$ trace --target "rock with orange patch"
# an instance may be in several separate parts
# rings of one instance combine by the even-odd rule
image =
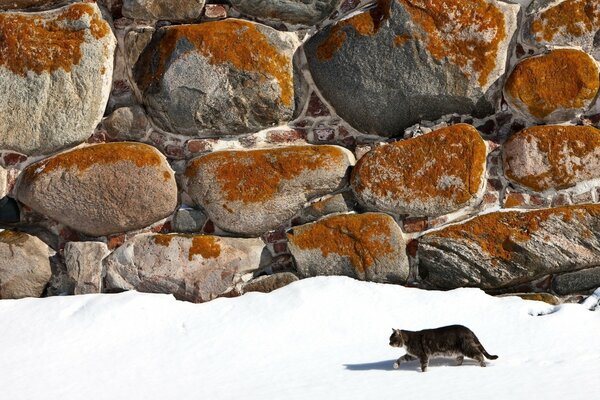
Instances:
[[[453,126],[439,129],[430,133],[411,139],[399,141],[375,148],[360,159],[352,173],[352,187],[359,202],[368,208],[396,214],[408,214],[414,216],[438,216],[452,212],[480,201],[485,181],[486,159],[487,151],[485,143],[476,129],[470,125],[458,124]]]
[[[528,37],[531,44],[551,46],[577,46],[588,52],[593,53],[597,59],[600,55],[600,46],[596,38],[600,29],[600,2],[596,0],[564,0],[560,1],[552,0],[534,0],[527,11],[528,16],[527,23]]]
[[[408,277],[409,267],[405,249],[405,241],[401,230],[392,217],[386,214],[374,213],[364,214],[338,214],[326,217],[314,223],[294,227],[288,234],[289,248],[296,262],[298,272],[305,277],[328,275],[343,275],[370,281],[390,283],[405,283]]]
[[[0,232],[0,299],[15,299],[27,297],[41,297],[51,278],[52,273],[51,269],[50,258],[56,253],[37,237],[21,232],[6,230]]]
[[[257,236],[269,230],[274,229],[294,216],[308,200],[339,190],[347,184],[347,171],[354,163],[354,156],[347,150],[339,146],[294,146],[279,148],[244,151],[226,151],[216,152],[196,158],[189,163],[185,172],[187,192],[196,203],[204,209],[211,220],[223,230],[245,235]]]
[[[111,87],[113,64],[113,54],[116,42],[109,25],[103,18],[95,3],[76,3],[51,11],[30,13],[10,12],[0,13],[0,124],[0,149],[9,149],[28,154],[45,154],[83,141],[91,135],[103,115]]]
[[[148,112],[159,127],[166,131],[186,135],[216,136],[248,133],[290,121],[295,107],[292,56],[298,44],[297,37],[291,33],[279,32],[271,28],[251,22],[233,19],[192,25],[181,25],[164,27],[156,31],[151,41],[139,58],[134,68],[134,75]]]
[[[406,128],[424,119],[433,120],[450,113],[485,115],[493,113],[494,105],[500,94],[495,84],[504,74],[508,48],[516,28],[519,6],[493,0],[380,0],[377,7],[340,22],[316,34],[304,46],[312,76],[323,94],[341,116],[356,128],[366,133],[388,136],[398,135]]]
[[[270,22],[282,22],[291,24],[308,25],[313,25],[317,24],[329,16],[341,2],[341,0],[232,0],[231,3],[233,7],[242,13],[260,20]]]
[[[525,283],[550,274],[569,272],[600,265],[600,204],[588,204],[524,212],[514,211],[492,213],[478,216],[466,222],[428,233],[418,239],[419,274],[424,281],[436,288],[449,289],[460,287],[478,287],[484,289],[501,289]]]
[[[100,236],[140,229],[168,216],[175,210],[177,203],[177,187],[174,174],[164,156],[157,150],[149,145],[132,143],[110,143],[90,146],[62,153],[30,165],[23,171],[16,191],[18,200],[36,211],[89,236]]]
[[[597,95],[600,84],[598,67],[595,62],[588,54],[576,49],[558,49],[545,54],[525,59],[515,66],[509,77],[504,88],[505,97],[513,108],[525,116],[539,122],[556,122],[569,120],[587,110],[593,100]]]
[[[197,19],[200,17],[205,1],[203,0],[123,0],[122,12],[124,16],[132,19],[151,20],[187,21]]]
[[[196,302],[208,301],[233,288],[243,274],[258,269],[264,244],[260,239],[246,239],[219,237],[215,236],[171,234],[167,235],[144,234],[127,241],[104,260],[106,290],[136,290],[144,292],[174,294],[178,299]]]
[[[503,147],[503,161],[505,175],[514,182],[531,190],[541,192],[552,189],[563,189],[591,179],[600,179],[600,130],[587,126],[571,126],[548,125],[528,128],[521,131],[512,137]]]

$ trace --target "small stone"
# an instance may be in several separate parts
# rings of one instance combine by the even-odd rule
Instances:
[[[274,22],[281,22],[290,24],[313,25],[317,24],[329,16],[341,2],[341,0],[237,0],[231,0],[232,6],[242,13],[263,21]]]
[[[300,218],[303,223],[313,222],[327,215],[337,213],[347,213],[353,211],[356,205],[356,201],[350,192],[344,192],[343,193],[339,193],[325,199],[320,200],[310,204],[308,207],[304,208],[300,214]]]
[[[560,295],[564,295],[578,293],[584,293],[592,291],[600,286],[600,266],[563,274],[555,276],[552,285],[553,291]]]
[[[28,10],[28,11],[49,9],[61,3],[64,3],[64,0],[0,0],[0,10]]]
[[[144,110],[139,106],[133,106],[131,107],[122,107],[117,109],[108,117],[103,122],[108,135],[113,139],[134,141],[142,139],[145,135],[150,126]]]
[[[205,7],[204,13],[204,17],[205,17],[209,19],[222,19],[227,18],[228,14],[228,10],[226,5],[220,4],[207,4]]]
[[[257,292],[268,293],[281,288],[299,280],[297,276],[289,272],[284,272],[271,275],[262,276],[252,280],[242,286],[242,291],[244,293]]]
[[[172,222],[174,231],[177,232],[190,233],[194,233],[201,232],[204,225],[207,222],[208,218],[202,211],[193,209],[179,209],[174,215]]]
[[[156,29],[152,27],[146,27],[144,26],[128,31],[124,38],[126,59],[129,66],[134,66],[141,54],[148,44],[149,44]]]
[[[129,18],[153,21],[158,20],[181,21],[191,21],[199,18],[205,2],[204,0],[123,0],[122,14]]]
[[[67,242],[63,251],[68,275],[75,283],[74,294],[102,293],[102,274],[103,268],[102,261],[110,252],[106,244],[101,242]]]
[[[8,180],[7,182],[8,177],[6,169],[4,169],[1,165],[0,167],[0,199],[4,197],[8,192]]]

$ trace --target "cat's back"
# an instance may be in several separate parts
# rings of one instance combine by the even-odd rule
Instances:
[[[462,325],[452,325],[431,329],[419,331],[424,347],[428,347],[431,352],[451,352],[462,348],[466,342],[477,340],[474,333],[468,328]]]

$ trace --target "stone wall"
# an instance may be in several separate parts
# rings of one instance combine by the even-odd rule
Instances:
[[[110,0],[88,1],[0,0],[0,229],[0,298],[137,290],[164,293],[195,302],[252,291],[270,291],[300,278],[319,275],[347,275],[360,279],[438,289],[476,286],[492,293],[547,292],[563,296],[586,293],[600,285],[600,109],[599,95],[600,3],[595,0],[377,0],[230,0]]]

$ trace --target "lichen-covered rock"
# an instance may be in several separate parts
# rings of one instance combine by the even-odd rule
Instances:
[[[562,295],[591,292],[600,286],[600,266],[595,267],[573,272],[571,272],[555,276],[552,283],[552,288],[557,294]]]
[[[102,242],[67,242],[64,248],[64,258],[68,276],[74,283],[74,294],[102,293],[102,278],[103,266],[102,261],[110,252],[106,244]]]
[[[550,46],[579,46],[585,51],[600,55],[598,51],[599,41],[595,38],[600,30],[600,3],[596,0],[564,0],[560,1],[552,0],[534,0],[527,12],[529,15],[527,23],[529,37],[532,43]]]
[[[232,0],[231,3],[238,11],[245,14],[265,21],[274,22],[281,22],[293,24],[314,25],[328,17],[341,2],[341,0]]]
[[[204,6],[205,0],[123,0],[122,12],[124,16],[134,19],[149,20],[161,20],[184,21],[193,20],[199,18],[202,10]]]
[[[163,27],[157,31],[135,65],[134,74],[148,112],[159,127],[167,131],[180,134],[210,136],[249,133],[289,121],[294,111],[294,93],[292,56],[298,44],[297,37],[290,33],[280,32],[260,24],[234,19],[191,25],[183,25]]]
[[[479,287],[483,289],[504,288],[527,282],[548,274],[574,271],[600,265],[600,204],[589,204],[523,212],[513,211],[492,213],[478,216],[464,223],[450,226],[441,230],[428,233],[418,239],[419,273],[424,280],[435,287],[447,289],[462,287]]]
[[[302,210],[299,215],[299,219],[304,223],[313,222],[327,215],[335,213],[347,213],[353,211],[356,205],[356,201],[350,192],[343,192],[317,201],[312,203],[303,209]]]
[[[340,22],[316,34],[304,46],[312,76],[322,93],[334,107],[339,115],[356,128],[364,132],[384,136],[398,135],[406,128],[424,119],[433,120],[450,113],[483,115],[493,113],[493,103],[498,94],[496,89],[485,95],[504,72],[509,44],[516,28],[516,20],[519,6],[491,0],[387,0],[378,2],[377,7]]]
[[[59,4],[67,2],[64,0],[0,0],[0,10],[35,10],[48,9],[53,7]]]
[[[106,290],[122,289],[156,293],[166,293],[173,294],[179,299],[196,302],[208,301],[227,291],[233,287],[241,274],[258,269],[264,245],[260,239],[241,239],[199,235],[160,234],[158,235],[140,235],[126,242],[105,259],[106,277]]]
[[[587,54],[581,51],[573,49],[558,49],[545,54],[528,58],[518,63],[511,73],[506,83],[504,91],[505,97],[513,108],[525,116],[540,122],[556,122],[568,120],[585,111],[596,96],[600,85],[598,68],[594,60]]]
[[[17,198],[29,207],[74,229],[91,236],[99,236],[135,230],[149,225],[169,215],[175,210],[177,203],[177,188],[173,172],[163,155],[154,148],[145,144],[127,143],[110,143],[85,147],[62,153],[30,165],[23,171],[17,189]]]
[[[50,258],[55,252],[37,237],[20,232],[6,230],[0,232],[0,299],[15,299],[27,297],[41,297],[51,277],[51,269]]]
[[[552,189],[563,189],[591,179],[600,179],[600,130],[587,126],[570,126],[549,125],[528,128],[521,131],[512,137],[503,147],[503,161],[505,175],[514,182],[535,191],[541,192]]]
[[[6,12],[0,14],[0,99],[0,149],[9,149],[28,154],[43,154],[83,141],[89,137],[102,117],[108,98],[112,81],[113,55],[116,41],[107,22],[103,18],[95,3],[76,3],[56,10],[33,13]]]
[[[5,196],[6,196],[8,188],[7,185],[7,170],[0,166],[0,199],[1,199]]]
[[[242,292],[245,293],[254,292],[269,293],[277,289],[281,288],[299,280],[297,276],[292,273],[288,272],[284,272],[271,275],[263,276],[257,278],[247,283],[242,286]]]
[[[445,214],[473,204],[479,200],[485,181],[487,146],[476,129],[467,124],[457,124],[411,139],[399,141],[375,148],[360,159],[352,173],[352,187],[359,202],[370,209],[385,211],[394,214],[407,214],[415,216],[435,216]]]
[[[302,146],[244,151],[220,151],[196,158],[189,163],[185,171],[187,192],[197,205],[201,206],[215,224],[224,230],[244,235],[257,236],[280,225],[295,215],[309,199],[331,193],[344,187],[347,183],[347,171],[354,163],[354,158],[351,152],[340,146]]]
[[[305,277],[328,275],[344,275],[360,279],[378,282],[405,283],[409,272],[408,260],[405,251],[405,241],[400,228],[390,215],[376,213],[344,214],[328,216],[314,223],[294,227],[288,234],[289,246],[300,274]]]

